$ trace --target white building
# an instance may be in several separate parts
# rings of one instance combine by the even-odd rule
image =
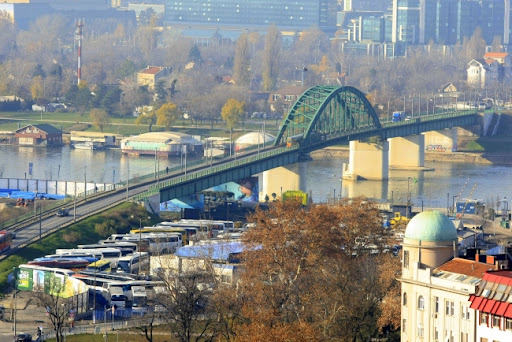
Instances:
[[[402,307],[401,314],[402,324],[401,341],[411,342],[416,341],[443,341],[451,342],[460,341],[464,342],[475,341],[476,335],[476,319],[475,310],[470,308],[469,297],[477,291],[477,287],[485,273],[489,269],[495,268],[493,257],[492,264],[457,258],[457,232],[455,227],[445,214],[435,211],[425,211],[415,216],[409,223],[406,229],[403,244],[402,276],[400,280],[402,284]]]
[[[477,312],[476,341],[481,342],[508,341],[512,341],[512,271],[508,270],[500,270],[498,271],[490,271],[485,274],[476,295],[470,297],[471,308]]]

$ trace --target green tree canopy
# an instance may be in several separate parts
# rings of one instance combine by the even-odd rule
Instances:
[[[155,110],[151,110],[151,111],[145,113],[141,113],[137,118],[136,121],[135,121],[137,125],[148,125],[148,129],[150,133],[152,131],[152,127],[156,122],[156,114]]]
[[[222,108],[221,113],[223,119],[227,124],[227,125],[231,132],[238,123],[243,114],[244,114],[245,102],[237,100],[233,98],[229,98],[225,104]]]
[[[163,104],[156,112],[157,124],[163,126],[167,129],[165,130],[169,130],[172,126],[181,115],[181,112],[175,104],[170,102]]]

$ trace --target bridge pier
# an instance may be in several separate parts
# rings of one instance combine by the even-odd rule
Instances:
[[[425,136],[421,134],[404,137],[397,137],[389,139],[389,167],[395,169],[417,169],[424,168],[425,152]]]
[[[299,173],[290,169],[290,168],[282,166],[269,170],[263,172],[259,180],[260,185],[259,198],[259,202],[265,202],[265,196],[268,196],[271,202],[273,199],[272,194],[275,193],[277,198],[281,198],[282,193],[291,190],[301,190],[301,178]]]
[[[379,143],[370,143],[358,141],[350,141],[350,147],[349,164],[343,164],[343,179],[348,180],[368,179],[369,180],[381,180],[388,179],[389,171],[389,144],[387,141]]]
[[[452,128],[448,129],[436,131],[429,131],[425,133],[425,152],[457,152],[457,128]]]

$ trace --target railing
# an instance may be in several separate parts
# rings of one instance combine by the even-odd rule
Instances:
[[[158,194],[161,188],[165,188],[188,181],[201,178],[219,172],[225,171],[237,167],[245,165],[283,153],[285,151],[290,151],[298,149],[297,145],[292,147],[285,147],[277,148],[252,155],[248,157],[242,157],[239,159],[227,162],[221,165],[212,165],[206,169],[201,169],[197,171],[192,171],[191,173],[174,178],[170,180],[161,182],[157,185],[151,186],[149,190],[142,194],[133,197],[138,201],[143,201],[147,199],[147,197]],[[246,152],[248,149],[243,151]]]

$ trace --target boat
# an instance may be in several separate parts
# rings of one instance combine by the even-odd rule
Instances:
[[[79,143],[75,143],[72,145],[75,149],[92,150],[97,150],[102,148],[102,146],[97,144],[95,144],[92,142],[81,142]]]

